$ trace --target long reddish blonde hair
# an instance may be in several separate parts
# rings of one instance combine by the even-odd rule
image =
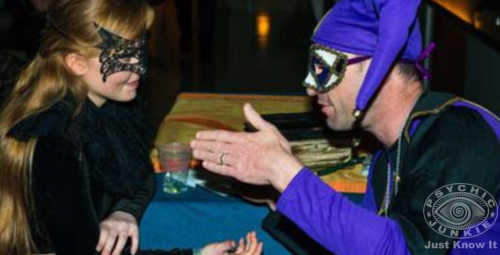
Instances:
[[[7,100],[0,115],[0,254],[19,255],[32,254],[37,251],[30,232],[30,224],[29,220],[33,209],[33,202],[30,181],[33,154],[36,146],[37,138],[32,138],[27,141],[20,141],[5,135],[11,128],[21,121],[33,115],[44,111],[70,93],[78,100],[80,105],[87,96],[86,85],[65,66],[64,57],[71,53],[76,53],[85,57],[96,57],[99,53],[98,46],[101,40],[96,31],[95,23],[122,36],[130,39],[138,36],[152,24],[154,16],[152,8],[143,0],[129,0],[125,1],[107,0],[57,0],[51,2],[48,12],[49,24],[43,32],[39,51],[37,55],[21,73],[14,89]]]

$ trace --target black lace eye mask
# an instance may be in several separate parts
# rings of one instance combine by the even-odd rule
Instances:
[[[106,82],[107,77],[114,73],[124,71],[130,71],[138,74],[141,76],[145,74],[147,70],[146,38],[145,32],[139,39],[133,40],[128,40],[117,35],[101,27],[97,26],[97,32],[103,41],[99,46],[102,51],[99,57],[99,60],[102,64],[100,71],[103,76],[103,82]],[[135,61],[130,62],[131,59]]]

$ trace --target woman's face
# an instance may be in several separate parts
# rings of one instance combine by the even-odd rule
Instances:
[[[103,80],[103,75],[100,70],[102,64],[99,60],[99,57],[93,57],[88,59],[87,66],[88,66],[88,70],[82,78],[88,87],[88,97],[95,105],[99,107],[105,103],[108,100],[123,102],[131,101],[136,97],[139,84],[139,80],[140,76],[136,73],[129,71],[122,71],[114,73],[108,76],[105,82]],[[132,64],[138,60],[130,57],[127,61]]]
[[[140,76],[145,74],[147,69],[146,60],[146,34],[144,31],[138,38],[132,39],[127,39],[104,28],[95,24],[97,26],[96,30],[97,34],[101,37],[102,41],[98,47],[99,51],[98,57],[92,57],[87,59],[87,71],[83,78],[84,82],[88,85],[88,97],[99,107],[108,100],[124,102],[132,100],[136,97]]]

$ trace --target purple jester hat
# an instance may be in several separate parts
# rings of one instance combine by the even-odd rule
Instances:
[[[417,16],[418,10],[421,0],[339,0],[335,5],[322,19],[315,30],[312,39],[314,43],[339,51],[362,56],[371,56],[372,61],[356,100],[356,111],[361,112],[366,111],[371,99],[384,79],[393,64],[398,60],[415,63],[419,71],[423,74],[424,78],[428,75],[418,62],[422,60],[421,54],[422,48],[420,27]]]

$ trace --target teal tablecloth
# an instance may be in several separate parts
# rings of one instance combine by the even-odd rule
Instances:
[[[157,176],[158,189],[153,200],[144,214],[140,227],[140,249],[164,249],[200,247],[211,242],[231,239],[236,241],[248,231],[255,230],[259,239],[264,242],[264,254],[271,255],[284,255],[291,254],[280,243],[272,238],[262,227],[262,221],[270,211],[267,207],[251,204],[236,197],[222,197],[200,188],[190,188],[185,193],[174,195],[163,194],[160,184],[162,175]]]

